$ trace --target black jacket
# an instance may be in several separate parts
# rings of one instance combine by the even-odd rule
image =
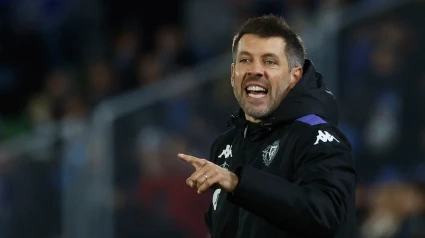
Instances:
[[[316,72],[311,62],[306,59],[303,77],[269,118],[257,124],[246,121],[242,110],[232,117],[232,128],[217,139],[211,149],[210,161],[234,172],[240,178],[234,193],[227,193],[218,189],[214,192],[211,205],[205,215],[206,222],[212,238],[245,238],[254,237],[258,238],[287,237],[339,237],[344,238],[357,237],[355,205],[355,191],[356,177],[350,143],[337,127],[338,119],[337,104],[333,95],[326,87],[321,75]]]

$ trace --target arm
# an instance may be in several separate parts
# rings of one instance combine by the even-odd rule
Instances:
[[[230,201],[259,216],[283,229],[304,233],[318,237],[330,237],[345,220],[349,203],[355,192],[355,174],[350,147],[340,138],[340,143],[334,142],[319,143],[314,145],[315,141],[310,142],[308,147],[303,155],[296,171],[293,183],[280,177],[272,175],[248,166],[239,167],[236,171],[239,176],[239,183],[233,193],[228,196]],[[325,129],[336,137],[337,130]]]

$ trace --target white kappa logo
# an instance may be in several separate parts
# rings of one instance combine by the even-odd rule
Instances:
[[[232,157],[232,145],[227,145],[226,147],[218,157],[219,158],[221,158],[223,155],[227,160],[227,158]]]
[[[330,134],[326,131],[322,132],[324,131],[318,130],[318,133],[316,141],[314,144],[315,145],[319,143],[319,141],[326,142],[332,142],[334,140],[338,142],[339,143],[340,143],[334,136]]]
[[[226,161],[221,165],[219,166],[222,167],[224,169],[228,170],[229,169],[229,165]]]
[[[268,146],[263,152],[263,161],[266,166],[270,166],[269,165],[272,161],[276,155],[279,149],[279,145],[280,141],[278,140],[273,143],[273,144]]]

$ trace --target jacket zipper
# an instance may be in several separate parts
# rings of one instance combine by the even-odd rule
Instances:
[[[245,125],[244,134],[244,139],[246,139],[247,132],[248,128],[248,125]]]
[[[243,138],[243,145],[242,147],[243,153],[242,152],[243,157],[239,162],[240,162],[242,166],[245,166],[246,162],[247,154],[247,150],[245,149],[249,146],[247,145],[249,141],[247,138],[248,124],[246,124],[244,129]],[[241,218],[241,216],[243,212],[242,208],[239,208],[238,211],[237,217],[238,223],[239,225],[239,221]],[[237,232],[238,233],[241,228],[242,227],[238,227]]]
[[[243,165],[245,165],[247,156],[247,152],[246,149],[248,146],[249,140],[247,138],[248,124],[246,124],[245,127],[244,131],[243,146],[243,157],[241,163],[242,161]]]

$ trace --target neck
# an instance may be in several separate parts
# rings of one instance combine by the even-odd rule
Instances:
[[[246,120],[254,123],[258,123],[262,122],[262,120],[254,118],[246,114],[245,115]]]

